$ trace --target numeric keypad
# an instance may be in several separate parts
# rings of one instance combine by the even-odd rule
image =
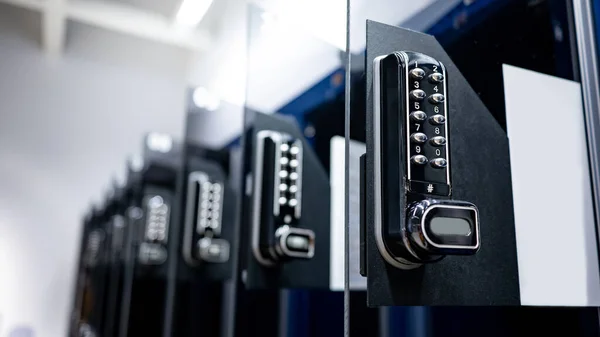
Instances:
[[[253,198],[254,212],[252,238],[253,253],[258,262],[267,268],[294,258],[309,259],[313,257],[315,246],[315,236],[314,231],[298,227],[302,214],[302,196],[303,144],[301,139],[295,138],[286,133],[269,130],[260,130],[256,136],[257,154],[255,164],[255,188]]]
[[[368,215],[362,219],[362,232],[369,233],[372,219],[376,246],[380,256],[390,265],[397,268],[407,270],[439,261],[446,255],[473,255],[479,250],[479,222],[477,207],[471,203],[451,199],[451,191],[448,122],[448,91],[446,70],[443,64],[431,57],[417,52],[399,51],[376,57],[373,62],[373,96],[372,125],[367,124],[367,153],[361,158],[362,186],[368,191],[371,187],[369,182],[373,182],[372,193],[364,193],[361,201],[363,213]],[[369,265],[372,257],[362,256],[362,266]]]
[[[185,225],[186,229],[184,248],[184,257],[189,265],[194,266],[207,262],[212,263],[223,263],[228,261],[229,257],[230,246],[229,242],[221,237],[222,222],[224,203],[224,195],[225,183],[219,179],[212,178],[208,173],[202,171],[194,171],[188,175]]]
[[[450,195],[449,160],[447,125],[447,101],[445,68],[439,61],[422,54],[405,52],[406,90],[407,95],[406,102],[407,149],[409,190],[419,193],[446,195]]]

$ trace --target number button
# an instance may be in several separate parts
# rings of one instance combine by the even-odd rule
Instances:
[[[445,123],[445,118],[444,116],[440,114],[438,114],[431,116],[429,119],[430,123],[434,125],[441,125]]]
[[[421,101],[425,98],[426,94],[423,90],[419,89],[415,89],[410,92],[410,95],[412,99],[417,101]]]
[[[427,117],[426,113],[425,113],[422,111],[413,111],[410,115],[411,118],[415,121],[424,121]]]
[[[427,163],[428,159],[423,155],[416,155],[411,157],[411,162],[415,164],[422,165]]]
[[[442,82],[444,78],[443,74],[439,73],[440,72],[435,72],[429,76],[429,81],[432,83],[440,83]]]
[[[438,93],[434,93],[436,94],[432,94],[429,98],[429,100],[431,103],[438,104],[444,102],[445,98],[443,94]]]
[[[419,68],[415,68],[410,71],[410,73],[411,77],[416,80],[420,80],[424,78],[425,74],[425,72],[423,69]]]
[[[418,132],[417,133],[413,133],[410,137],[410,140],[414,143],[416,143],[421,144],[426,142],[427,141],[427,137],[424,133]]]
[[[430,143],[434,146],[443,146],[446,144],[446,140],[444,137],[440,136],[436,136],[430,139]]]
[[[447,165],[447,163],[446,159],[442,158],[436,158],[432,160],[431,161],[431,165],[434,169],[435,168],[441,169],[446,167]]]

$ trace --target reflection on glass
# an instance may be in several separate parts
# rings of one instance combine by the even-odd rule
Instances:
[[[289,1],[258,1],[248,7],[249,23],[245,125],[249,128],[260,121],[276,119],[290,121],[299,128],[305,139],[302,181],[314,181],[319,176],[319,172],[338,177],[343,177],[344,165],[338,161],[343,152],[332,155],[330,142],[334,136],[343,136],[344,111],[343,104],[344,85],[343,52],[345,48],[345,35],[346,1],[293,0]],[[323,284],[313,289],[303,289],[283,290],[274,283],[269,289],[269,301],[261,300],[256,305],[237,307],[238,316],[246,316],[260,310],[275,312],[269,321],[260,319],[264,323],[254,331],[247,333],[264,335],[265,328],[274,326],[279,329],[279,335],[305,336],[322,334],[331,335],[343,335],[343,300],[342,296],[344,273],[343,267],[344,229],[343,221],[331,220],[329,212],[320,212],[318,221],[324,221],[323,229],[329,233],[339,233],[334,238],[322,233],[314,236],[315,246],[325,243],[328,249],[317,251],[305,262],[316,265],[324,261],[330,268],[314,268],[312,280],[323,280]],[[329,185],[320,179],[319,186],[303,185],[302,201],[302,219],[317,215],[310,212],[310,202],[319,198],[306,199],[305,189],[329,189]],[[342,194],[336,194],[338,202],[334,204],[329,195],[321,194],[321,205],[331,204],[331,214],[343,214],[343,187]],[[271,273],[291,273],[291,263],[297,263],[290,259],[282,259],[277,262],[278,270]],[[288,243],[303,251],[306,244],[304,237],[287,238]],[[245,274],[248,279],[256,280],[262,271],[254,268]],[[318,169],[304,170],[311,161],[318,165]],[[296,199],[278,198],[279,202],[297,203]],[[284,282],[300,282],[283,276]],[[253,290],[249,290],[243,295],[252,297]],[[335,165],[331,163],[330,156],[338,159]],[[269,193],[265,189],[263,193],[265,201]],[[277,115],[266,117],[257,113]]]

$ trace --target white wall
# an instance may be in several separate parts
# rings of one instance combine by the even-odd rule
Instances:
[[[7,6],[0,6],[0,336],[5,337],[17,325],[31,326],[36,336],[65,336],[74,279],[76,251],[79,237],[81,215],[92,199],[98,200],[112,173],[123,173],[126,156],[140,148],[142,133],[153,130],[170,133],[180,137],[184,127],[187,52],[153,43],[115,35],[85,27],[69,30],[68,44],[62,59],[50,60],[39,49],[39,17]]]

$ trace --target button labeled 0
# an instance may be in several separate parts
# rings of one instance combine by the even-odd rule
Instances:
[[[446,159],[442,158],[436,158],[430,161],[431,165],[431,166],[435,168],[444,168],[447,166],[447,162]]]

